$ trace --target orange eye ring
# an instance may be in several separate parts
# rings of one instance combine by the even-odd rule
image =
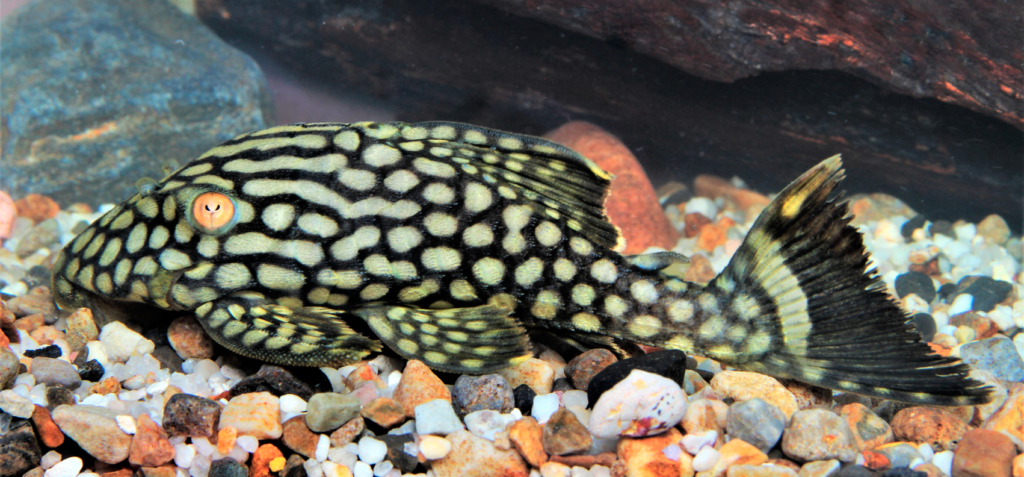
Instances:
[[[227,195],[217,192],[205,192],[194,198],[191,209],[191,221],[195,227],[204,233],[218,235],[231,229],[237,221],[237,216],[234,201]]]

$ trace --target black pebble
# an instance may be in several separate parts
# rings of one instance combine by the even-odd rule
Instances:
[[[929,233],[934,236],[934,235],[939,234],[945,235],[948,237],[955,238],[955,234],[951,223],[947,221],[943,220],[934,221],[929,228]]]
[[[386,460],[389,461],[404,474],[412,472],[417,467],[418,463],[417,457],[405,452],[405,444],[415,440],[412,434],[401,434],[399,435],[383,435],[376,438],[380,440],[387,446],[387,451]]]
[[[924,226],[926,222],[926,218],[922,215],[918,215],[904,223],[901,229],[901,235],[909,242],[912,237],[913,231]]]
[[[554,380],[552,388],[552,392],[559,391],[566,391],[575,390],[570,381],[566,378],[558,378]]]
[[[936,291],[932,279],[922,272],[910,271],[897,276],[895,282],[895,288],[898,296],[902,298],[911,293],[916,294],[927,303],[931,303],[936,296]]]
[[[46,388],[46,392],[48,404],[47,407],[50,411],[63,404],[72,405],[75,405],[74,396],[72,391],[62,386],[48,386]]]
[[[231,397],[254,392],[269,392],[278,397],[288,394],[295,394],[307,402],[313,394],[313,390],[310,386],[296,378],[293,374],[282,368],[271,365],[263,365],[256,374],[242,379],[230,391]]]
[[[913,470],[908,467],[898,467],[887,470],[883,473],[881,477],[927,477],[928,475],[926,472]]]
[[[532,409],[532,406],[534,399],[537,395],[527,384],[521,384],[513,390],[515,406],[517,408],[521,411],[523,415],[529,415]]]
[[[915,327],[925,341],[931,341],[934,337],[937,331],[937,326],[933,317],[927,313],[917,313],[912,317],[910,321]]]
[[[603,393],[624,379],[635,369],[646,371],[666,377],[682,385],[686,369],[687,358],[684,352],[676,350],[666,350],[634,357],[619,361],[610,365],[593,377],[589,384],[587,391],[589,402],[593,405]]]
[[[89,360],[79,367],[79,374],[82,380],[94,382],[99,381],[102,377],[105,371],[102,365],[97,360],[93,359],[94,360]]]
[[[1012,290],[1012,285],[1008,282],[997,280],[984,276],[970,276],[962,278],[958,283],[956,295],[964,294],[968,294],[974,297],[972,310],[977,311],[988,312],[994,309],[995,305],[1004,301],[1008,295]]]
[[[879,475],[878,473],[866,467],[858,465],[848,465],[841,468],[834,476],[837,477],[875,477]]]
[[[951,303],[952,299],[955,294],[957,290],[957,286],[952,283],[946,283],[941,285],[937,292],[939,296],[943,301],[947,303]]]
[[[24,351],[24,356],[31,358],[39,357],[56,358],[60,357],[62,355],[62,351],[59,346],[55,345],[51,345],[33,350]]]
[[[249,472],[247,468],[232,458],[225,458],[212,462],[208,473],[209,477],[247,477]]]

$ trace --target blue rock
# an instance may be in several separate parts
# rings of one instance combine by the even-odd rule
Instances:
[[[1003,381],[1018,382],[1024,380],[1024,361],[1009,338],[1001,335],[965,344],[961,348],[961,360],[975,368],[990,372]]]
[[[198,20],[163,0],[32,1],[5,18],[0,40],[4,48],[3,67],[0,71],[0,114],[4,119],[4,132],[0,146],[0,163],[5,164],[0,186],[15,198],[34,192],[47,194],[62,204],[88,199],[91,203],[118,202],[137,191],[134,184],[142,176],[163,177],[162,167],[172,161],[181,163],[238,134],[272,124],[270,99],[265,79],[255,62],[217,37]]]
[[[786,418],[784,413],[777,407],[758,398],[755,398],[735,403],[729,407],[726,427],[728,435],[732,438],[738,438],[756,447],[766,454],[774,447],[781,437],[785,428]]]

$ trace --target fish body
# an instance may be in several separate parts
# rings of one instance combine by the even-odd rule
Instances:
[[[984,402],[987,393],[957,360],[933,355],[870,273],[860,236],[848,223],[846,205],[829,199],[843,175],[838,157],[826,160],[796,180],[765,209],[726,269],[706,286],[683,281],[663,271],[684,258],[670,252],[628,257],[616,252],[624,243],[602,208],[612,178],[580,154],[548,140],[456,123],[297,124],[244,134],[215,148],[156,183],[146,182],[139,192],[97,220],[63,250],[54,267],[52,286],[61,308],[92,306],[100,321],[114,319],[121,304],[193,312],[213,340],[242,355],[286,365],[337,366],[356,361],[386,345],[401,355],[444,371],[479,374],[516,364],[531,356],[529,334],[544,333],[578,346],[605,346],[621,353],[629,342],[711,357],[731,366],[846,391],[911,402],[956,405]],[[373,336],[355,330],[368,327]]]

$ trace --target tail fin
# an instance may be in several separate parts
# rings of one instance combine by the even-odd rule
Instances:
[[[989,401],[989,388],[968,377],[969,367],[956,359],[936,356],[907,322],[906,314],[890,300],[877,274],[867,270],[868,260],[860,234],[851,226],[846,203],[828,199],[844,176],[839,155],[825,160],[795,180],[762,212],[727,268],[709,286],[720,288],[744,289],[768,297],[775,305],[777,324],[771,350],[753,361],[735,364],[738,368],[792,379],[832,389],[905,402],[953,406],[981,404]]]

